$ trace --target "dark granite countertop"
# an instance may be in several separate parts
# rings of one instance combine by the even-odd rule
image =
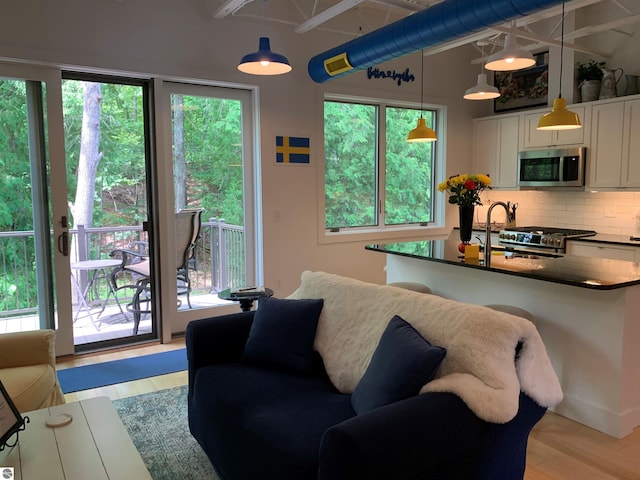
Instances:
[[[601,290],[610,290],[640,284],[640,264],[632,262],[567,255],[554,257],[536,253],[516,250],[512,253],[503,249],[495,250],[491,257],[490,266],[485,265],[483,252],[480,253],[480,258],[475,260],[465,260],[463,255],[457,249],[459,242],[456,230],[447,240],[433,240],[367,245],[365,249],[391,254],[444,263],[466,268],[484,269],[489,271],[585,288]]]
[[[630,236],[607,234],[597,234],[594,236],[576,238],[575,241],[581,241],[596,243],[600,243],[616,245],[623,245],[627,246],[640,247],[640,237],[633,237],[634,239]],[[575,240],[567,240],[569,241],[573,241]]]

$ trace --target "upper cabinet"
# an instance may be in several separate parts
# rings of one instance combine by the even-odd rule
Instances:
[[[640,100],[619,101],[592,106],[592,131],[590,144],[588,184],[588,188],[640,188],[640,165],[634,159],[640,155],[640,139],[637,134],[640,130]]]
[[[520,116],[514,115],[475,120],[473,131],[473,149],[474,171],[483,174],[488,174],[492,180],[492,188],[517,189],[517,157],[519,149],[519,138]]]
[[[528,113],[523,115],[523,128],[524,132],[523,143],[523,149],[537,148],[553,146],[584,145],[585,125],[585,107],[572,105],[570,110],[578,114],[583,124],[583,128],[560,131],[541,131],[536,129],[541,116],[549,111],[547,110],[539,111],[535,113]]]
[[[478,173],[490,173],[493,187],[504,189],[518,189],[517,155],[519,151],[560,146],[583,146],[587,148],[586,189],[619,189],[640,190],[640,104],[640,94],[568,106],[569,110],[579,115],[583,125],[581,129],[558,131],[538,131],[537,126],[540,116],[548,112],[549,108],[474,119],[473,128],[473,149],[474,167]]]

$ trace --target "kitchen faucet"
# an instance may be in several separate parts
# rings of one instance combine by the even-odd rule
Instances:
[[[491,215],[492,211],[497,205],[501,205],[505,210],[508,218],[510,217],[510,213],[509,208],[505,202],[497,201],[492,204],[488,209],[485,230],[484,258],[485,266],[490,266],[491,252]]]

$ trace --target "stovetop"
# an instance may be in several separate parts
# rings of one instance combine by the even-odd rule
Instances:
[[[597,232],[592,230],[586,230],[562,228],[552,227],[531,226],[508,228],[502,231],[530,233],[533,234],[544,235],[581,236],[589,236],[596,235]]]
[[[590,230],[570,229],[564,228],[533,226],[528,226],[502,230],[499,233],[499,239],[501,244],[506,245],[516,245],[539,248],[554,249],[559,252],[564,252],[566,245],[566,239],[571,238],[578,238],[596,235],[597,232]]]

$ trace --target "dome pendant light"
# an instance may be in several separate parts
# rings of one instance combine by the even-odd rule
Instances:
[[[466,90],[465,95],[462,97],[468,100],[484,100],[496,98],[500,96],[499,90],[494,86],[488,84],[486,75],[483,70],[484,56],[484,45],[482,45],[482,52],[481,70],[478,76],[476,85]]]
[[[242,57],[240,63],[237,67],[239,71],[249,74],[256,75],[278,75],[287,73],[293,69],[285,56],[272,52],[270,48],[270,41],[268,37],[260,37],[258,51],[249,54]],[[262,7],[262,19],[264,24],[264,7],[266,0],[263,0]]]
[[[422,114],[423,110],[423,100],[424,68],[424,52],[421,50],[421,85],[420,104],[421,115],[417,122],[417,126],[409,132],[406,141],[414,143],[421,142],[432,142],[437,140],[436,132],[427,126]]]
[[[565,4],[563,1],[562,6],[561,48],[560,53],[560,86],[558,98],[554,99],[552,111],[542,116],[539,120],[537,130],[562,130],[577,129],[582,127],[579,115],[566,109],[566,101],[562,96],[561,90],[562,86],[563,53],[564,43],[564,28]]]
[[[277,75],[287,73],[293,69],[285,56],[275,53],[270,50],[270,41],[268,37],[260,37],[259,42],[259,50],[244,56],[237,68],[242,72],[255,75]]]
[[[508,33],[506,36],[503,50],[492,55],[486,60],[485,69],[493,71],[512,71],[519,70],[533,66],[536,62],[532,54],[526,50],[518,48],[516,36],[512,33]]]

